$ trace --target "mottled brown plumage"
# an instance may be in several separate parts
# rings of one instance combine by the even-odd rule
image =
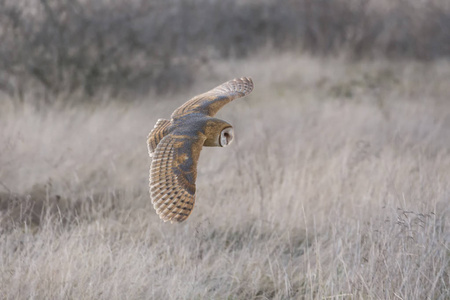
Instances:
[[[180,222],[188,218],[194,206],[196,189],[197,163],[202,146],[226,146],[230,144],[233,138],[233,130],[231,125],[224,121],[213,117],[219,109],[233,100],[249,94],[253,88],[253,81],[246,77],[229,81],[203,94],[196,96],[175,110],[171,116],[171,120],[159,119],[147,139],[149,156],[153,158],[150,169],[150,193],[153,205],[157,213],[163,221]]]

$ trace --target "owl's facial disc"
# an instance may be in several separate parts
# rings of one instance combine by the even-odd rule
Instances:
[[[221,147],[225,147],[229,145],[233,140],[234,136],[234,132],[232,127],[227,127],[221,131],[219,139],[219,143]]]

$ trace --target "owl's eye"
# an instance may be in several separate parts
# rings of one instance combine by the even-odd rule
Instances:
[[[228,146],[233,140],[234,134],[233,129],[232,127],[228,127],[224,129],[223,129],[220,134],[219,141],[220,146],[223,147]]]

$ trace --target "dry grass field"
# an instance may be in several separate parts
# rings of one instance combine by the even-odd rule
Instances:
[[[250,60],[218,62],[215,68],[202,70],[195,85],[183,93],[167,96],[149,96],[139,100],[108,101],[106,95],[103,104],[57,104],[43,107],[38,99],[25,96],[22,103],[3,97],[0,104],[0,299],[442,299],[450,299],[450,62],[444,60],[430,63],[375,61],[348,62],[345,58],[314,58],[306,56],[260,54]],[[148,195],[148,172],[150,160],[147,154],[146,137],[158,118],[169,117],[172,111],[190,97],[232,78],[249,75],[255,81],[255,90],[250,96],[235,101],[219,112],[218,117],[230,122],[235,127],[236,141],[228,148],[203,148],[199,163],[196,206],[188,220],[180,224],[163,223],[154,212]]]

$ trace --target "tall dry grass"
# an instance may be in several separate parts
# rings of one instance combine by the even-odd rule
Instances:
[[[317,59],[287,55],[276,57],[260,55],[249,61],[218,62],[214,70],[204,70],[203,81],[184,94],[165,99],[152,96],[137,102],[110,102],[97,107],[91,105],[39,107],[3,99],[0,112],[0,231],[0,297],[4,299],[408,299],[447,299],[450,295],[449,275],[450,147],[449,63],[371,62],[348,63],[343,59]],[[236,140],[229,148],[204,148],[199,161],[197,202],[190,218],[182,224],[172,225],[159,220],[150,203],[147,180],[149,164],[145,142],[147,134],[158,118],[165,117],[191,96],[233,77],[253,76],[256,88],[252,94],[225,107],[218,115],[235,126]]]

